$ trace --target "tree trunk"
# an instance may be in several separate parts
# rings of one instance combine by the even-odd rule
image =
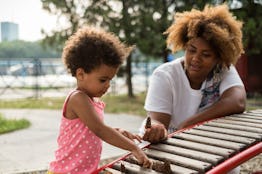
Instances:
[[[128,2],[126,0],[122,0],[123,9],[122,10],[123,20],[122,18],[123,26],[124,26],[123,29],[126,36],[127,41],[128,41],[132,40],[130,35],[131,31],[130,22],[129,24],[130,18],[130,17],[127,11],[128,11]],[[132,98],[133,97],[134,97],[132,85],[132,68],[131,64],[132,60],[131,61],[132,56],[132,52],[127,59],[126,69],[127,77],[126,81],[128,89],[128,96]]]
[[[132,98],[133,96],[134,98],[132,83],[132,65],[131,67],[132,59],[131,61],[132,57],[132,52],[129,57],[127,59],[126,69],[127,77],[126,81],[128,89],[128,96]]]

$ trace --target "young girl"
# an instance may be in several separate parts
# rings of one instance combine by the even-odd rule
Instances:
[[[103,116],[104,104],[96,98],[101,97],[108,89],[110,85],[110,81],[117,72],[119,67],[123,61],[129,54],[132,49],[119,41],[115,35],[93,28],[86,27],[78,31],[68,39],[64,48],[62,58],[69,72],[76,78],[77,86],[66,98],[63,108],[63,113],[59,135],[57,140],[58,144],[58,148],[55,153],[55,160],[50,163],[49,173],[71,173],[84,174],[91,173],[96,170],[100,160],[102,145],[101,139],[110,144],[132,152],[139,162],[145,167],[149,167],[151,163],[144,153],[132,140],[136,139],[140,141],[141,138],[126,131],[119,131],[108,126],[103,123]]]

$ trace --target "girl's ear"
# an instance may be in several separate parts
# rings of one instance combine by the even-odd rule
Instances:
[[[76,78],[79,80],[83,80],[85,72],[82,68],[78,68],[76,71]]]

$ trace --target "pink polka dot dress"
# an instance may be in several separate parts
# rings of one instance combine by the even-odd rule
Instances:
[[[100,159],[102,148],[102,142],[100,138],[95,135],[92,131],[88,129],[88,127],[83,124],[79,118],[71,120],[66,118],[62,116],[59,134],[57,141],[58,143],[58,148],[55,152],[55,160],[50,163],[49,171],[55,173],[80,174],[87,174],[91,173],[97,169]],[[95,102],[90,100],[97,112],[102,120],[103,118],[104,103],[100,102]],[[63,115],[65,111],[66,105],[69,97],[68,97],[64,105],[63,111]],[[70,96],[73,92],[69,95]]]

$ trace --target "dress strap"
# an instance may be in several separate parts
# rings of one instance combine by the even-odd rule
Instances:
[[[78,91],[75,89],[71,91],[66,98],[64,103],[63,106],[63,116],[65,116],[66,112],[67,103],[68,103],[70,96],[74,93]]]

